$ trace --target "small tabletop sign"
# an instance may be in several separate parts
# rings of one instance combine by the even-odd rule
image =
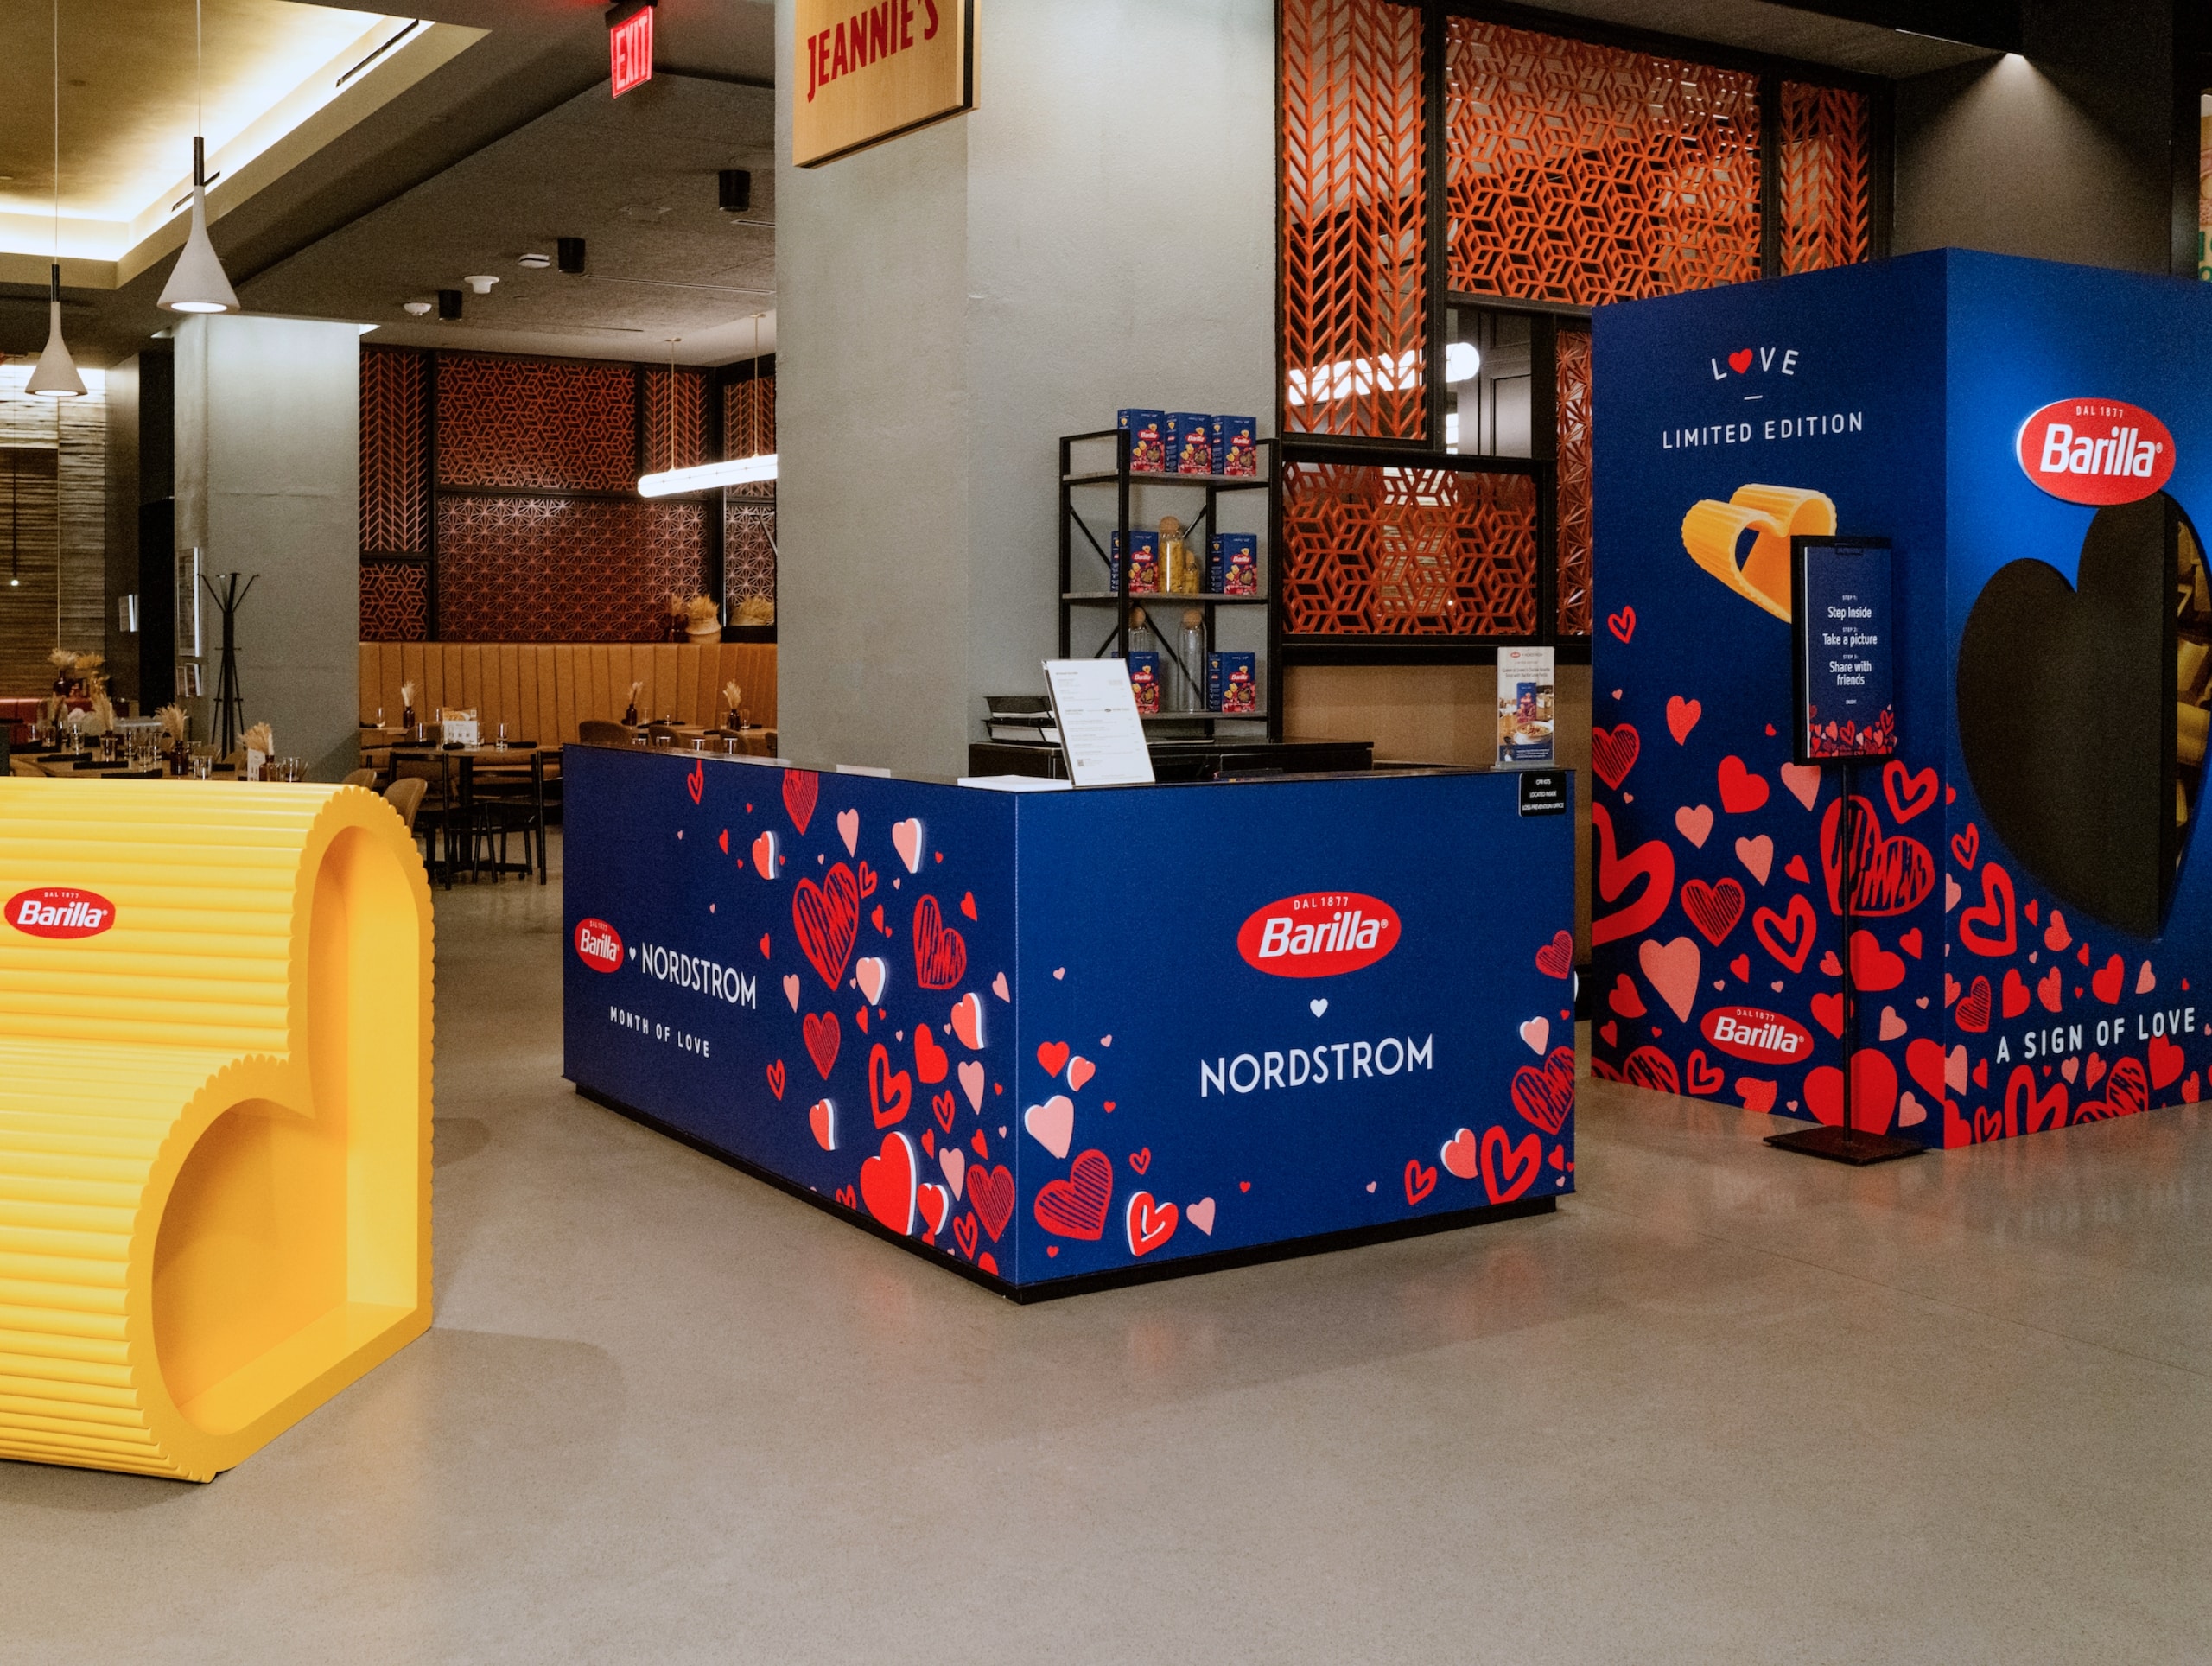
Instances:
[[[1793,750],[1798,765],[1888,759],[1897,747],[1893,660],[1892,548],[1888,538],[1797,536],[1792,539],[1792,614],[1794,687]]]
[[[1126,662],[1117,658],[1046,661],[1044,668],[1071,784],[1077,787],[1153,784],[1155,779]]]
[[[1555,761],[1554,742],[1556,676],[1554,648],[1501,646],[1497,656],[1497,690],[1498,724],[1497,762],[1500,767],[1550,768]]]

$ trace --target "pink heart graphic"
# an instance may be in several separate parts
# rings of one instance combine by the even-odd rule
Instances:
[[[1549,1037],[1549,1020],[1540,1015],[1522,1022],[1517,1028],[1522,1040],[1541,1057],[1546,1053]]]
[[[957,1074],[958,1081],[970,1104],[971,1110],[980,1114],[985,1084],[985,1071],[979,1061],[964,1061],[957,1066]]]
[[[923,850],[924,831],[922,824],[918,819],[909,818],[893,824],[891,830],[894,847],[910,873],[918,873]]]
[[[1945,1058],[1944,1084],[1948,1092],[1964,1095],[1968,1081],[1968,1056],[1965,1046],[1960,1045],[1954,1047]]]
[[[1909,1090],[1900,1094],[1896,1120],[1899,1126],[1914,1126],[1926,1120],[1928,1110]]]
[[[1212,1233],[1216,1215],[1216,1202],[1210,1195],[1187,1205],[1184,1211],[1184,1218],[1191,1225],[1209,1237]]]
[[[1086,1059],[1077,1055],[1071,1059],[1067,1067],[1067,1080],[1071,1090],[1079,1091],[1095,1074],[1096,1067]]]
[[[982,1010],[978,998],[972,991],[963,996],[951,1009],[950,1021],[956,1036],[971,1051],[982,1051],[983,1045]]]
[[[855,854],[859,830],[859,817],[856,810],[848,810],[839,813],[836,818],[837,830],[849,855]]]
[[[1820,766],[1784,764],[1780,766],[1778,773],[1785,786],[1808,811],[1815,807],[1821,786]]]
[[[995,995],[1003,1002],[1010,1002],[1010,995],[1005,974],[1001,971],[995,976],[991,987]]]
[[[1685,935],[1662,945],[1655,939],[1645,939],[1639,946],[1639,963],[1646,979],[1681,1021],[1688,1021],[1695,997],[1701,969],[1701,955],[1694,940]]]
[[[1893,1041],[1905,1033],[1908,1027],[1904,1020],[1897,1014],[1893,1007],[1885,1006],[1882,1011],[1879,1025],[1879,1040],[1885,1043]]]
[[[868,957],[855,961],[855,971],[861,991],[869,1005],[878,1005],[887,979],[887,965],[880,957]]]
[[[818,1145],[825,1151],[834,1151],[836,1148],[835,1125],[835,1109],[832,1102],[825,1098],[817,1101],[810,1107],[808,1115],[810,1128]]]
[[[1023,1124],[1027,1131],[1057,1158],[1065,1159],[1071,1142],[1074,1106],[1067,1097],[1055,1094],[1042,1104],[1031,1106],[1024,1113]]]
[[[1694,807],[1687,806],[1676,810],[1675,820],[1678,831],[1694,845],[1701,848],[1711,831],[1715,819],[1714,811],[1708,806],[1700,804]]]
[[[965,1153],[957,1146],[949,1146],[938,1154],[940,1166],[954,1199],[958,1199],[962,1195],[967,1162]]]
[[[796,1012],[798,1008],[801,992],[801,982],[796,975],[786,975],[783,980],[783,989],[791,1009]]]
[[[1458,1178],[1467,1180],[1476,1178],[1479,1172],[1479,1144],[1471,1129],[1463,1127],[1441,1148],[1440,1160],[1446,1169]]]
[[[1738,838],[1735,843],[1735,855],[1760,885],[1765,885],[1771,870],[1774,851],[1773,841],[1770,836],[1761,835],[1754,838]]]

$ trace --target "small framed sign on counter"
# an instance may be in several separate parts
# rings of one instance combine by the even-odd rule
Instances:
[[[1077,787],[1154,784],[1155,779],[1127,663],[1118,658],[1046,661],[1044,669],[1071,784]]]
[[[1497,741],[1496,763],[1501,767],[1548,769],[1555,764],[1555,652],[1552,647],[1500,646],[1497,658]]]
[[[1888,759],[1898,747],[1894,678],[1894,616],[1891,543],[1886,537],[1796,537],[1792,539],[1793,750],[1798,765]]]

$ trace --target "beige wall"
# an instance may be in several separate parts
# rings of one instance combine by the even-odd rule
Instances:
[[[1285,734],[1291,739],[1324,738],[1372,741],[1376,761],[1484,766],[1494,759],[1496,677],[1494,666],[1293,666],[1285,671]],[[1576,773],[1576,932],[1579,958],[1586,961],[1589,951],[1589,817],[1586,790],[1592,715],[1592,670],[1586,664],[1559,666],[1557,728],[1561,761]]]

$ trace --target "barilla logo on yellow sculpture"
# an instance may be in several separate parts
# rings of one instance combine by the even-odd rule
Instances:
[[[2173,436],[2158,417],[2138,406],[2114,400],[2070,398],[2050,403],[2032,414],[2022,426],[2017,442],[2018,460],[2031,480],[2043,490],[2066,501],[2093,506],[2123,504],[2146,498],[2164,486],[2175,470]]]
[[[21,892],[9,900],[5,912],[9,923],[29,935],[52,939],[73,939],[90,937],[108,931],[115,922],[117,910],[111,902],[97,893],[70,887],[48,887]]]
[[[575,931],[575,944],[579,957],[588,965],[599,971],[610,973],[620,970],[624,960],[624,946],[619,933],[612,925],[596,918],[587,918],[580,922]]]
[[[1331,976],[1360,970],[1382,959],[1395,947],[1401,933],[1400,919],[1389,904],[1364,894],[1322,893],[1286,898],[1255,912],[1241,927],[1237,941],[1240,954],[1252,967],[1271,975],[1294,977]]]

